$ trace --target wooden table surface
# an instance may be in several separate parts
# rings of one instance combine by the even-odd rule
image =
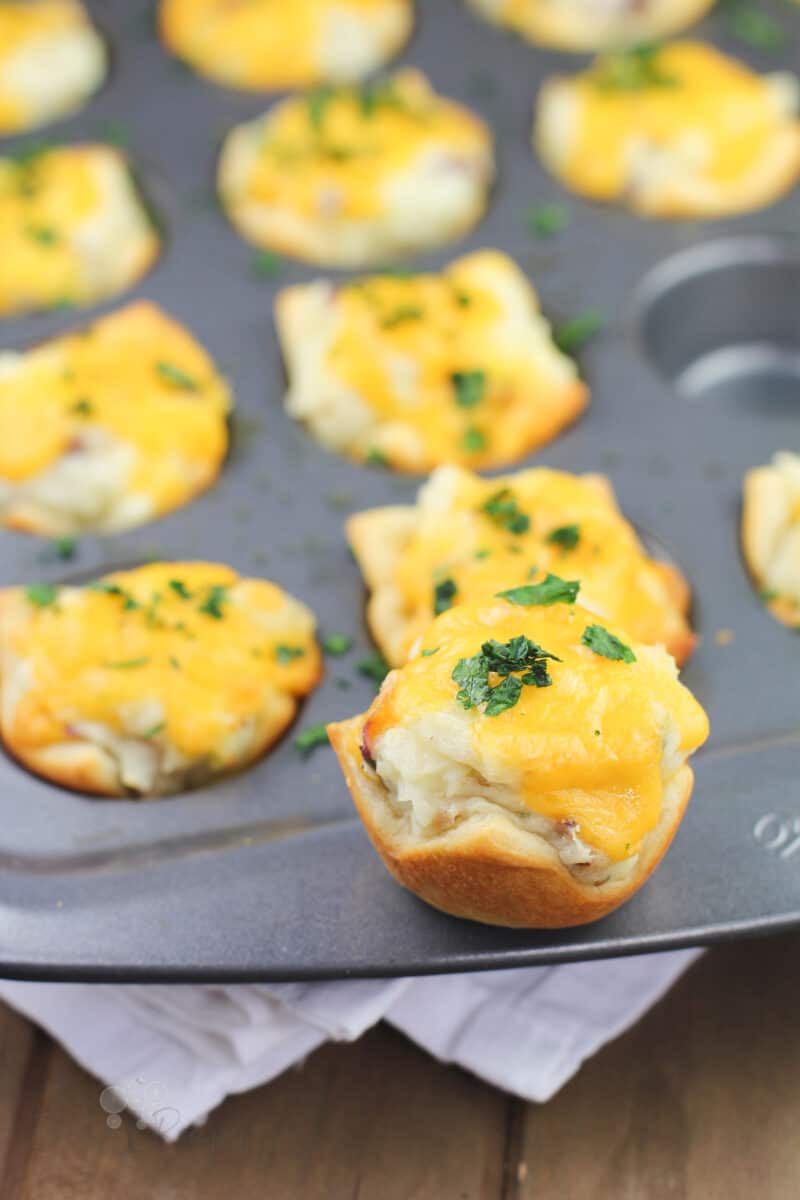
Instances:
[[[796,1200],[800,1187],[800,935],[717,948],[700,961],[637,1027],[596,1055],[551,1103],[540,1107],[516,1100],[462,1072],[436,1063],[396,1033],[381,1025],[356,1044],[327,1046],[271,1084],[225,1102],[203,1126],[169,1147],[125,1115],[119,1129],[109,1129],[98,1100],[103,1086],[79,1069],[49,1038],[12,1012],[0,1008],[0,1197],[4,1200],[212,1200],[318,1200],[655,1200]]]

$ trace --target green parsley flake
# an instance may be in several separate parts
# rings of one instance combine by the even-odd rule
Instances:
[[[487,442],[486,435],[480,430],[473,426],[468,429],[464,434],[462,440],[462,448],[466,453],[473,454],[481,452],[486,448]]]
[[[436,647],[431,649],[424,649],[420,652],[422,657],[430,657],[434,655],[439,651],[440,647]]]
[[[310,93],[307,102],[307,110],[309,122],[316,133],[322,132],[328,107],[335,97],[335,89],[331,87],[320,87]]]
[[[577,523],[558,527],[550,532],[546,539],[547,543],[558,545],[565,552],[574,550],[578,545],[580,541],[580,527]]]
[[[218,620],[224,617],[222,606],[228,599],[228,587],[224,585],[213,585],[209,587],[207,597],[199,607],[198,611]]]
[[[326,726],[323,722],[308,727],[299,734],[294,740],[294,746],[300,753],[306,756],[316,748],[323,745],[329,744],[329,739]]]
[[[760,593],[760,599],[765,603],[770,603],[779,598],[779,592],[773,589],[763,589]]]
[[[494,523],[517,535],[527,532],[530,527],[530,518],[518,508],[516,499],[510,488],[502,488],[491,496],[482,506],[481,511],[492,519]]]
[[[532,234],[539,237],[551,237],[561,232],[569,226],[571,219],[569,212],[563,205],[556,203],[545,204],[533,206],[528,209],[525,216],[527,227]]]
[[[275,657],[279,664],[284,665],[288,664],[305,655],[305,648],[301,646],[295,646],[284,644],[278,644],[275,649]]]
[[[200,389],[197,381],[191,376],[175,365],[165,361],[156,362],[156,371],[164,381],[181,390],[196,392]]]
[[[141,736],[146,739],[150,739],[163,731],[166,727],[166,723],[162,721],[145,730]]]
[[[53,551],[56,558],[62,561],[70,561],[76,557],[78,546],[78,540],[73,536],[63,536],[54,540],[53,545]]]
[[[169,655],[169,662],[173,669],[177,670],[181,670],[181,664],[175,656]]]
[[[32,226],[27,229],[28,235],[41,246],[46,247],[57,244],[60,239],[58,232],[50,226]]]
[[[481,560],[486,558],[491,555],[491,550],[487,548],[480,548],[474,552],[474,559]]]
[[[58,589],[55,585],[42,583],[43,584],[34,584],[27,587],[25,592],[26,598],[30,604],[36,607],[43,608],[48,607],[54,603],[58,594]]]
[[[572,354],[582,348],[605,324],[605,317],[601,310],[594,308],[586,311],[564,322],[555,328],[553,336],[555,344],[563,353]]]
[[[482,370],[472,370],[452,373],[451,380],[455,394],[455,401],[458,406],[465,409],[475,408],[485,397],[487,382],[486,372]]]
[[[567,581],[548,573],[543,581],[537,584],[527,584],[497,593],[498,597],[520,606],[548,606],[558,603],[574,604],[581,586],[579,581]]]
[[[365,459],[366,464],[370,466],[384,468],[389,467],[389,460],[382,450],[375,448],[371,448],[368,452]]]
[[[87,585],[89,590],[98,592],[119,598],[124,601],[123,610],[133,610],[141,607],[138,601],[128,592],[119,585],[102,581],[96,581]]]
[[[479,653],[469,658],[461,659],[453,670],[452,678],[460,687],[455,699],[467,710],[484,706],[485,716],[496,716],[516,705],[524,686],[549,687],[553,682],[548,669],[548,661],[561,661],[524,635],[519,635],[502,644],[493,639],[484,643]],[[495,677],[499,677],[499,682],[491,682]]]
[[[168,585],[175,594],[182,599],[187,600],[191,599],[192,594],[183,581],[176,579],[168,580]]]
[[[103,664],[106,668],[113,669],[137,669],[145,666],[150,662],[150,658],[146,656],[126,660],[108,661]]]
[[[322,644],[324,652],[331,656],[337,657],[346,654],[352,646],[353,639],[351,636],[339,633],[329,634],[324,640]]]
[[[646,44],[601,57],[594,71],[594,81],[596,86],[605,91],[638,91],[654,88],[673,88],[679,85],[679,80],[663,71],[659,62],[659,46]]]
[[[70,412],[80,416],[90,416],[93,412],[93,405],[89,399],[82,397],[75,401],[71,406],[69,410]]]
[[[389,666],[379,651],[375,651],[357,662],[356,667],[359,673],[371,679],[378,685],[382,683],[389,671]]]
[[[261,250],[254,256],[253,263],[253,267],[257,276],[262,279],[267,279],[272,278],[279,274],[285,264],[283,260],[276,252],[269,250]]]
[[[419,320],[425,315],[423,309],[417,305],[407,304],[399,306],[383,318],[380,323],[382,328],[386,329],[390,329],[407,322]]]
[[[437,583],[434,588],[433,603],[433,613],[437,616],[451,608],[458,593],[458,586],[452,578],[445,578]]]
[[[629,646],[625,644],[601,626],[596,624],[586,627],[581,639],[582,643],[598,655],[613,661],[636,662],[636,656]]]
[[[729,23],[734,36],[744,43],[757,49],[768,51],[779,51],[787,45],[787,35],[785,29],[766,12],[760,10],[755,4],[734,2],[730,6]]]

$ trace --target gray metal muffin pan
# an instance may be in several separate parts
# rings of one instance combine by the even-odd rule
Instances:
[[[237,399],[234,450],[217,487],[180,512],[126,536],[82,539],[74,562],[58,563],[38,539],[0,532],[0,585],[90,576],[153,554],[226,560],[241,571],[269,576],[314,607],[323,632],[350,632],[357,639],[351,655],[328,661],[328,675],[282,743],[255,768],[219,784],[154,804],[90,799],[45,784],[0,754],[0,973],[51,979],[146,980],[286,979],[447,971],[581,959],[695,944],[800,925],[800,640],[763,611],[739,557],[738,523],[742,474],[780,448],[800,448],[800,191],[766,211],[723,223],[649,223],[566,196],[538,167],[527,144],[533,99],[546,74],[577,68],[582,59],[541,52],[484,25],[457,0],[419,0],[417,31],[402,60],[425,69],[442,92],[463,99],[489,119],[497,136],[498,180],[486,218],[468,239],[414,265],[435,268],[464,250],[495,245],[511,253],[535,281],[547,313],[556,319],[601,306],[608,325],[580,357],[594,396],[586,417],[529,462],[610,474],[625,511],[645,535],[679,563],[693,585],[700,646],[683,677],[711,713],[712,738],[696,759],[696,791],[673,848],[651,882],[620,912],[591,927],[554,933],[497,930],[442,916],[394,885],[366,841],[329,747],[303,760],[291,744],[297,729],[365,709],[374,689],[354,665],[370,648],[363,621],[364,589],[341,532],[344,515],[360,507],[411,500],[420,481],[355,466],[323,451],[282,413],[283,374],[270,313],[276,289],[321,272],[287,263],[277,279],[258,278],[253,251],[230,229],[213,200],[214,167],[221,137],[234,124],[264,111],[268,98],[225,91],[192,75],[164,53],[153,35],[151,3],[99,0],[91,6],[113,49],[111,80],[81,114],[46,131],[54,141],[101,137],[120,121],[129,133],[129,151],[165,232],[165,253],[133,293],[85,313],[60,313],[1,323],[2,348],[23,346],[75,326],[136,296],[152,298],[193,329],[231,379]],[[765,4],[794,36],[783,54],[754,53],[730,40],[723,10],[695,31],[765,70],[797,63],[800,21],[784,4]],[[525,227],[526,208],[553,200],[567,205],[572,225],[551,240],[536,240]]]

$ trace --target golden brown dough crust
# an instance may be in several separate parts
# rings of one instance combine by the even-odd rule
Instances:
[[[524,928],[563,928],[597,921],[623,904],[651,875],[672,843],[693,788],[693,772],[687,765],[679,769],[664,793],[661,821],[645,840],[633,870],[627,878],[602,884],[585,884],[576,880],[542,836],[518,828],[509,814],[498,807],[497,815],[470,819],[440,835],[424,841],[405,832],[386,804],[386,791],[379,777],[364,766],[359,743],[366,716],[362,715],[328,726],[328,733],[344,773],[356,807],[375,848],[393,878],[429,904],[452,915],[494,925]]]

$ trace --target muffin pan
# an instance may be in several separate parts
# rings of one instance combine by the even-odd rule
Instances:
[[[742,474],[780,448],[800,450],[800,189],[774,208],[732,221],[702,224],[650,223],[565,196],[533,160],[528,141],[533,100],[542,78],[576,59],[536,50],[483,24],[460,0],[419,0],[417,32],[402,59],[426,70],[438,90],[467,102],[490,121],[496,133],[499,178],[487,215],[472,237],[413,265],[436,268],[464,250],[493,245],[512,254],[537,285],[546,314],[557,320],[600,307],[607,325],[580,356],[594,396],[585,417],[529,462],[611,475],[623,509],[649,542],[677,561],[695,589],[694,617],[702,642],[682,676],[710,712],[713,737],[696,758],[696,790],[673,848],[651,882],[627,907],[596,925],[552,934],[492,929],[444,917],[404,893],[386,874],[358,824],[331,749],[323,746],[304,759],[292,744],[299,729],[365,709],[375,689],[355,666],[371,649],[363,620],[364,591],[341,530],[345,514],[370,505],[408,501],[422,482],[360,467],[322,451],[282,411],[283,376],[270,313],[277,288],[322,273],[287,261],[276,276],[259,275],[255,253],[228,226],[213,197],[219,140],[232,125],[264,111],[269,98],[227,92],[189,74],[157,45],[147,1],[99,0],[89,7],[112,47],[112,77],[80,115],[45,132],[55,142],[123,135],[163,226],[164,252],[135,291],[94,309],[1,323],[2,348],[21,347],[80,324],[136,296],[151,298],[192,329],[230,379],[236,396],[233,451],[217,485],[193,504],[134,533],[81,540],[68,563],[38,539],[0,532],[0,584],[84,579],[153,556],[216,559],[274,580],[315,609],[323,633],[353,634],[353,651],[327,662],[327,677],[278,747],[252,769],[221,783],[156,803],[92,800],[45,784],[0,754],[0,973],[27,977],[162,980],[284,979],[427,972],[521,965],[662,949],[800,925],[800,640],[765,613],[740,559],[738,525]],[[800,39],[800,18],[778,1],[766,5],[794,39],[783,52],[756,52],[729,40],[724,6],[696,32],[763,70],[790,66]],[[530,205],[563,203],[570,226],[550,239],[532,236],[525,218]]]

